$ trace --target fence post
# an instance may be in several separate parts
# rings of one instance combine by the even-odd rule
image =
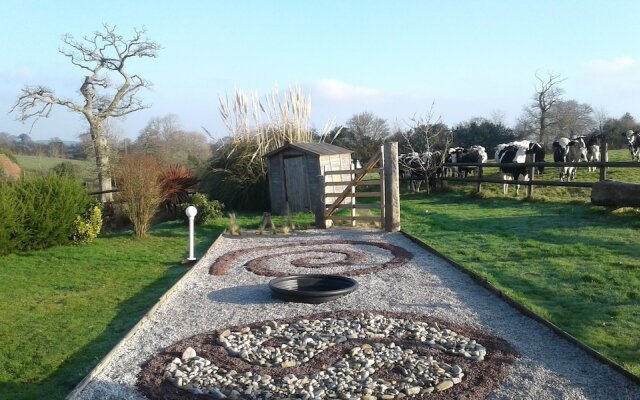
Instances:
[[[528,174],[529,176],[527,190],[527,198],[531,200],[533,192],[533,187],[532,182],[534,179],[535,171],[535,167],[531,166],[530,166],[526,169],[528,169]]]
[[[325,219],[326,207],[326,184],[324,171],[321,171],[321,173],[318,177],[319,183],[321,187],[321,195],[316,207],[315,214],[315,224],[317,228],[326,229],[332,226],[332,220]]]
[[[388,142],[384,144],[383,164],[384,182],[384,229],[388,232],[396,232],[400,230],[400,205],[399,182],[398,147],[398,142]]]
[[[482,185],[481,181],[483,177],[483,167],[481,166],[478,167],[477,180],[477,189],[476,187],[477,193],[480,193],[482,189]]]

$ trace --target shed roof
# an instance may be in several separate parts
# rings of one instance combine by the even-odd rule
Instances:
[[[299,150],[304,152],[313,154],[321,156],[322,155],[328,155],[343,154],[347,153],[351,154],[353,151],[337,146],[331,144],[325,143],[297,143],[293,144],[288,144],[278,149],[272,151],[266,154],[265,157],[270,157],[283,151],[291,148]]]

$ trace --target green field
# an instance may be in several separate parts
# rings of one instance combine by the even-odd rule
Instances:
[[[81,177],[86,181],[91,181],[97,178],[96,167],[94,162],[41,156],[20,155],[15,155],[18,163],[26,174],[34,174],[45,173],[55,166],[63,162],[68,162],[80,167]]]
[[[558,326],[586,344],[614,360],[640,377],[640,264],[640,213],[632,210],[615,214],[599,207],[561,202],[528,202],[512,199],[487,198],[481,199],[457,193],[449,193],[427,197],[419,194],[404,196],[402,203],[402,229],[422,240],[468,269],[477,273],[522,304]]]

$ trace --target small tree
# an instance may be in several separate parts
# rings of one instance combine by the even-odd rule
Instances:
[[[125,211],[132,223],[135,235],[141,238],[144,238],[150,226],[152,219],[163,200],[162,189],[160,181],[160,177],[161,169],[159,163],[153,158],[149,156],[138,154],[133,154],[123,157],[116,171],[116,175],[119,189],[118,196],[119,200],[126,204]]]
[[[562,99],[563,90],[559,85],[566,80],[560,76],[562,74],[548,72],[547,77],[543,78],[536,73],[535,76],[538,82],[531,104],[524,110],[530,120],[536,121],[539,143],[545,145],[548,138],[548,131],[550,127],[554,126],[557,122],[552,115],[553,110]]]
[[[137,75],[129,73],[127,69],[129,60],[133,58],[156,57],[159,45],[145,37],[145,29],[136,29],[132,38],[127,39],[116,33],[115,28],[104,24],[104,31],[97,31],[77,42],[69,33],[63,37],[63,43],[67,46],[58,50],[74,65],[88,72],[79,89],[82,99],[75,101],[57,96],[50,88],[42,85],[25,87],[11,110],[19,112],[19,120],[24,121],[34,118],[32,125],[41,117],[49,117],[53,106],[62,106],[83,116],[89,124],[89,132],[94,145],[95,157],[101,191],[108,191],[112,189],[109,147],[103,124],[110,118],[123,117],[131,113],[147,108],[137,96],[140,89],[149,87],[150,83]],[[102,197],[103,201],[110,201],[112,197],[111,193],[106,193]]]

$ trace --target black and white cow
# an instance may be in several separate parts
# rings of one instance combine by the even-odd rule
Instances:
[[[627,140],[629,150],[633,161],[640,161],[640,132],[635,132],[632,130],[627,130],[623,135]]]
[[[601,134],[592,134],[585,138],[586,145],[587,151],[586,161],[591,162],[599,162],[601,159],[601,150],[600,152],[601,145],[601,141],[605,136]],[[598,167],[592,166],[588,167],[589,172],[596,171]]]
[[[495,161],[499,164],[503,149],[509,146],[516,146],[526,148],[527,162],[545,162],[545,152],[544,148],[541,144],[527,140],[523,140],[521,141],[514,141],[509,143],[503,144],[499,144],[496,146],[495,157]],[[544,170],[544,166],[536,167],[537,174],[541,174]]]
[[[459,152],[461,154],[465,149],[461,147],[453,147],[448,149],[445,158],[445,163],[449,164],[458,162],[457,160]],[[452,166],[450,167],[445,167],[444,171],[444,175],[453,177],[458,175],[458,167]]]
[[[496,161],[503,164],[512,163],[524,163],[526,160],[526,147],[519,145],[515,145],[507,144],[499,148],[496,155]],[[510,180],[519,181],[520,176],[523,176],[524,180],[528,179],[527,169],[523,166],[506,166],[500,167],[501,177],[502,180]],[[503,194],[507,194],[508,190],[508,184],[504,183],[503,186]],[[516,183],[516,195],[519,195],[519,184]]]
[[[401,178],[410,179],[408,182],[408,187],[409,191],[414,192],[418,192],[420,187],[420,181],[413,179],[416,173],[416,169],[420,169],[420,160],[419,153],[415,152],[405,154],[400,154],[398,158],[399,160],[399,171]]]
[[[554,162],[582,162],[587,161],[587,149],[585,141],[582,137],[577,137],[571,139],[564,137],[553,142],[554,156]],[[573,166],[565,166],[559,168],[559,173],[560,181],[566,180],[569,181],[576,179],[577,171],[577,167]]]
[[[486,163],[488,158],[484,147],[479,145],[472,145],[469,149],[465,149],[458,147],[452,155],[451,160],[452,163]],[[470,172],[477,173],[478,167],[466,166],[459,167],[456,167],[459,177],[466,178]]]

